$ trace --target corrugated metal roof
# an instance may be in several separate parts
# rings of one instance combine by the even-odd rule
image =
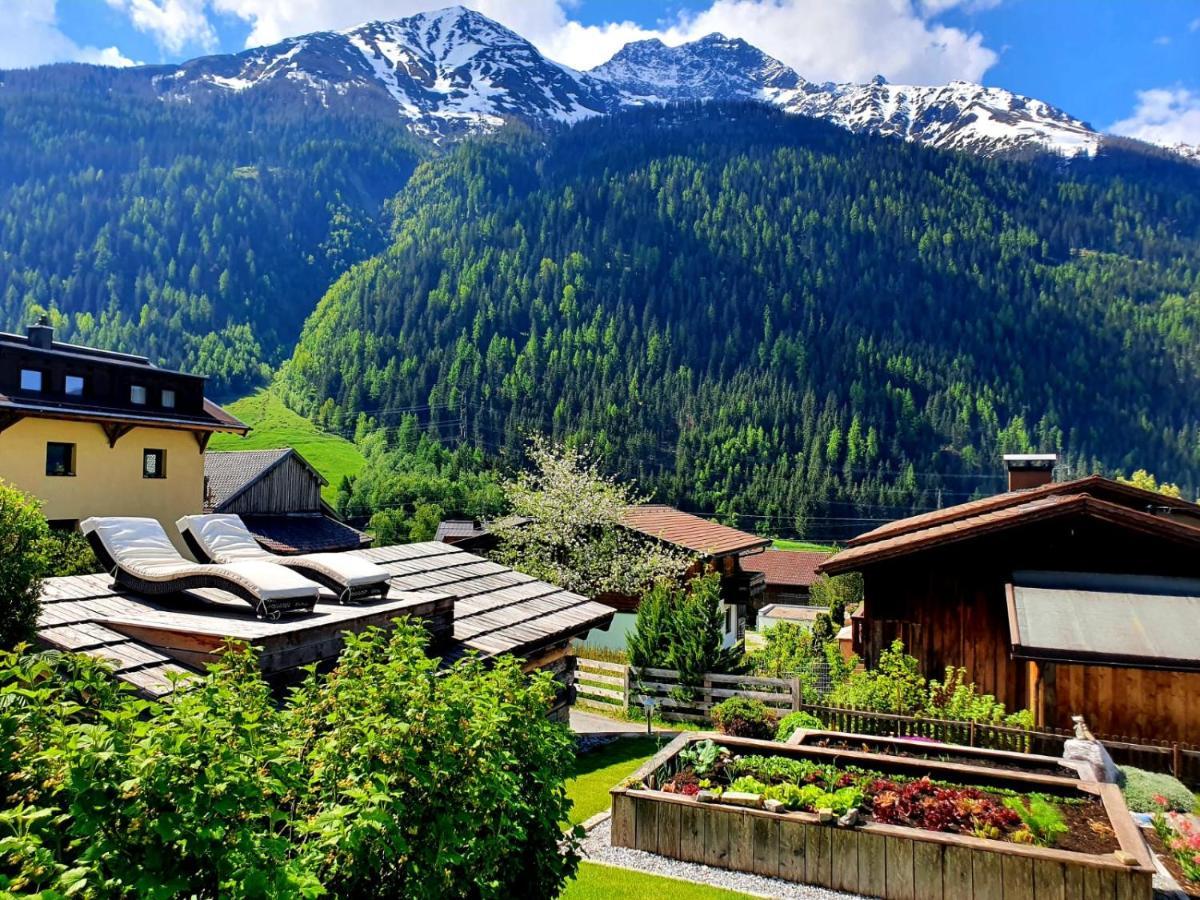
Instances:
[[[1014,654],[1020,657],[1058,661],[1200,671],[1200,580],[1091,573],[1016,572],[1009,590],[1009,619]]]
[[[622,521],[626,526],[649,536],[700,554],[719,556],[770,546],[771,540],[703,519],[698,516],[663,505],[645,505],[626,508]]]

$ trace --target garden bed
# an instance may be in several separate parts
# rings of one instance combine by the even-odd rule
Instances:
[[[1076,778],[1081,778],[1079,763],[1057,757],[958,745],[922,739],[860,735],[843,732],[801,729],[796,731],[787,741],[789,745],[851,750],[873,753],[1018,771],[1034,774]]]
[[[1060,776],[839,748],[777,743],[694,733],[681,736],[613,792],[612,843],[685,860],[889,898],[1034,897],[1122,899],[1150,897],[1153,860],[1116,787]]]

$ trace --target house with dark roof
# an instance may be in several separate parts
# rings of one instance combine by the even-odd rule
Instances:
[[[45,320],[29,327],[24,335],[0,333],[0,478],[41,500],[45,516],[59,527],[73,527],[79,520],[95,515],[153,516],[169,530],[179,516],[200,513],[203,506],[203,453],[213,432],[245,433],[249,428],[205,397],[205,377],[156,367],[145,357],[55,341],[54,330]]]
[[[1096,733],[1171,740],[1194,740],[1200,725],[1200,505],[1096,476],[1054,483],[1046,457],[1009,457],[1010,490],[1006,493],[896,521],[859,536],[819,568],[830,575],[859,570],[864,578],[864,603],[852,619],[854,650],[872,667],[894,639],[901,639],[927,676],[941,676],[947,666],[965,667],[971,680],[1011,709],[1030,708],[1039,724],[1069,728],[1072,715],[1083,715]]]
[[[615,610],[444,543],[429,542],[349,551],[385,568],[391,574],[386,595],[346,604],[325,589],[312,612],[288,615],[274,621],[258,618],[247,604],[218,589],[201,588],[170,595],[149,596],[115,585],[111,577],[101,574],[49,578],[43,582],[37,638],[43,645],[107,660],[118,678],[152,699],[174,691],[177,680],[205,670],[231,638],[260,647],[259,665],[268,681],[281,688],[296,681],[307,664],[332,665],[341,651],[345,634],[373,626],[388,627],[395,618],[409,615],[424,625],[430,636],[429,653],[450,661],[472,652],[485,659],[508,653],[524,660],[526,670],[551,671],[562,686],[551,715],[564,719],[573,696],[573,670],[566,652],[571,640],[610,626]]]
[[[286,555],[316,552],[333,552],[360,548],[370,544],[370,537],[344,523],[321,497],[321,488],[329,483],[293,448],[265,450],[206,452],[204,458],[204,508],[206,512],[238,514],[262,545],[273,552]]]
[[[812,586],[819,576],[817,572],[818,566],[833,554],[829,552],[767,549],[759,553],[741,557],[741,568],[747,572],[761,573],[764,579],[763,604],[804,605],[809,601]]]

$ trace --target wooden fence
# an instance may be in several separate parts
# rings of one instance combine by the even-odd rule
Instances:
[[[800,709],[802,697],[799,679],[767,678],[743,675],[707,674],[702,684],[688,689],[680,683],[679,671],[654,668],[635,670],[626,665],[577,657],[575,682],[577,699],[585,705],[618,707],[624,711],[641,709],[646,698],[654,701],[656,714],[670,720],[708,723],[711,707],[733,696],[760,700],[769,708],[781,714]]]
[[[580,705],[620,711],[641,710],[644,698],[654,699],[658,716],[668,720],[708,723],[711,706],[733,696],[758,699],[780,714],[801,709],[815,716],[830,730],[878,736],[922,737],[962,745],[1062,756],[1063,742],[1073,736],[1072,731],[1044,727],[1033,730],[983,723],[943,720],[803,703],[800,680],[733,675],[709,674],[690,700],[681,698],[677,670],[643,669],[639,677],[626,665],[576,657],[575,694]],[[1169,774],[1192,786],[1200,786],[1200,744],[1147,740],[1133,737],[1098,734],[1116,763]]]

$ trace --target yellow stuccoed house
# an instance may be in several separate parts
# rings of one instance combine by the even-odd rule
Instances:
[[[204,500],[204,451],[212,432],[246,433],[248,427],[204,397],[205,377],[157,368],[147,358],[54,341],[53,328],[43,320],[20,335],[0,333],[0,478],[41,500],[44,513],[55,527],[70,528],[88,516],[148,516],[158,519],[171,534],[177,517],[202,512]]]

